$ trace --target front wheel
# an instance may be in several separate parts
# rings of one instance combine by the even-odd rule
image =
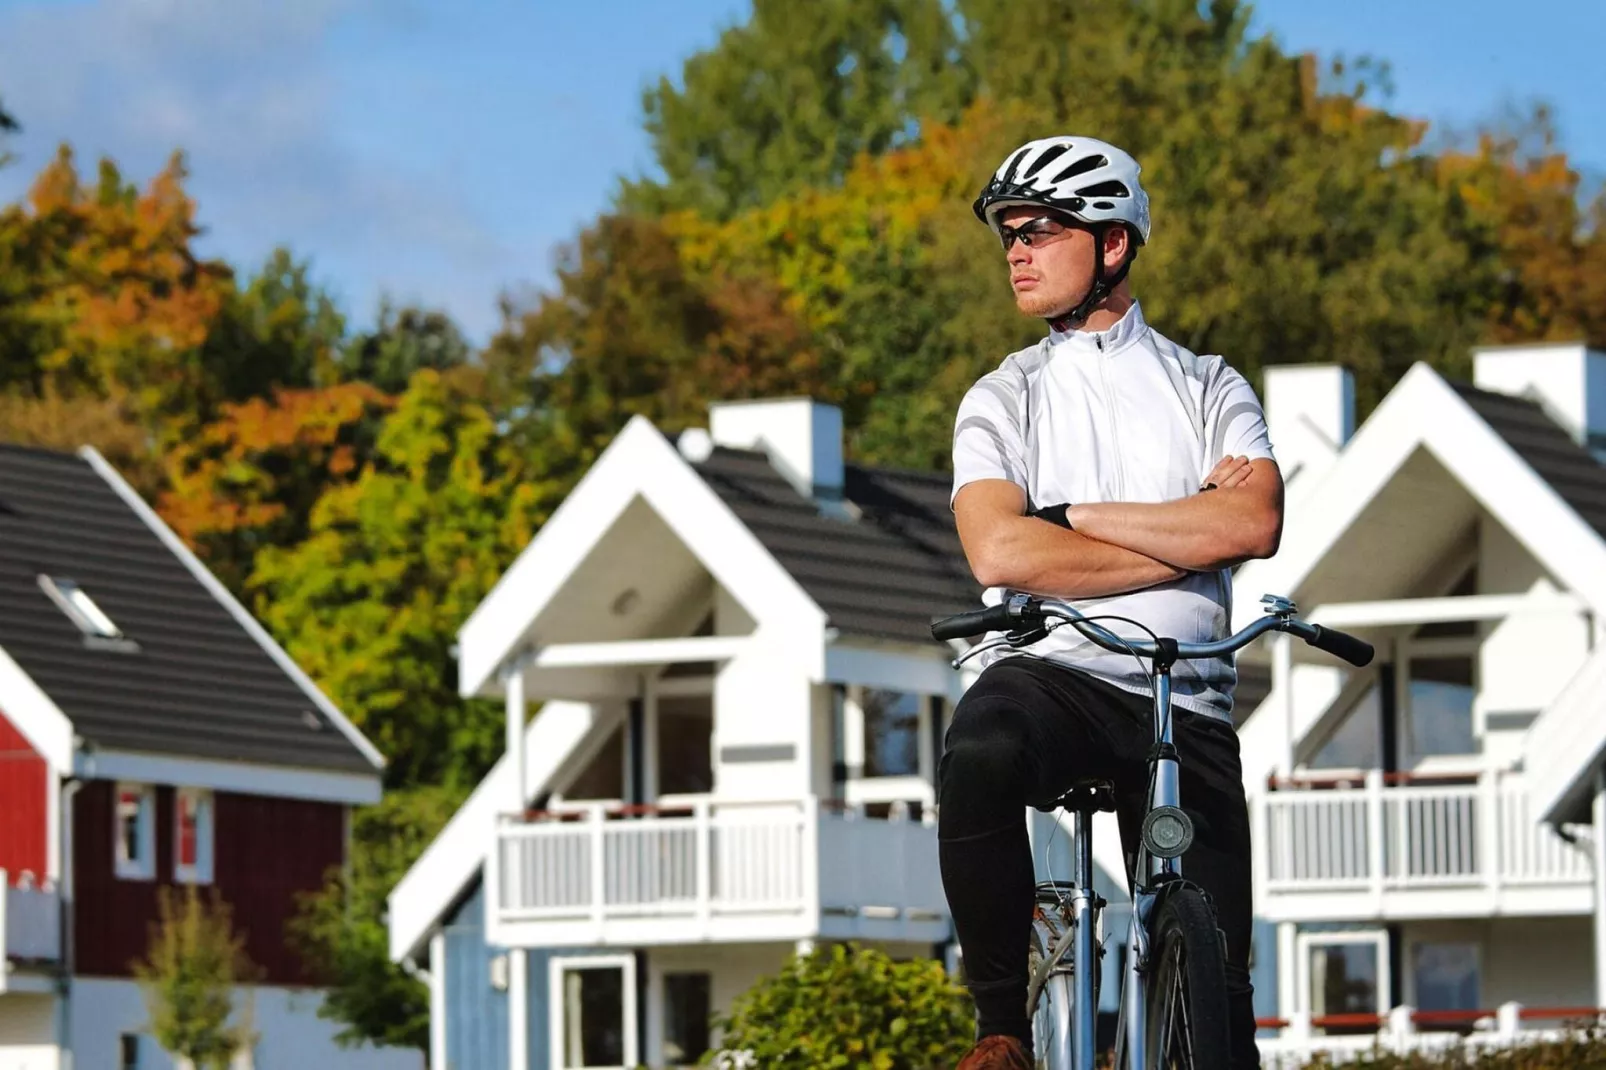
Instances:
[[[1163,897],[1150,928],[1151,967],[1145,997],[1145,1070],[1228,1070],[1230,1055],[1229,1013],[1224,972],[1224,946],[1212,911],[1200,891],[1185,887]]]

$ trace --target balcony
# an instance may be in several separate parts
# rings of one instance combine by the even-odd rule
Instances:
[[[1510,772],[1429,779],[1371,772],[1360,779],[1279,781],[1260,800],[1257,860],[1264,916],[1274,921],[1375,921],[1435,917],[1474,917],[1589,914],[1592,908],[1589,828],[1575,830],[1576,844],[1534,819],[1523,775]]]
[[[0,887],[5,891],[0,897],[0,992],[14,986],[13,972],[16,967],[47,963],[54,964],[60,957],[60,897],[53,884],[36,885],[31,874],[25,872],[16,880],[0,868]]]
[[[691,797],[642,808],[598,803],[501,821],[487,870],[488,940],[502,946],[646,946],[701,942],[767,942],[827,938],[937,942],[949,937],[949,923],[939,875],[934,817],[907,818],[895,807],[886,819],[814,798],[760,802]]]

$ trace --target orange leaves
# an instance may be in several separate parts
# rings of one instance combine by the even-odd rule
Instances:
[[[231,272],[222,264],[199,260],[189,247],[196,234],[195,205],[183,188],[183,159],[176,154],[142,192],[125,183],[113,164],[102,162],[95,185],[86,185],[79,176],[70,150],[64,147],[34,182],[18,221],[24,233],[19,245],[28,255],[31,318],[46,328],[47,343],[37,359],[44,376],[61,389],[130,401],[150,431],[165,430],[165,421],[191,419],[205,388],[197,353],[231,285]]]

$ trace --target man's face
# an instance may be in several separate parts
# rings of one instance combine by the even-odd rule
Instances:
[[[1095,236],[1088,230],[1055,222],[1031,235],[1031,246],[1018,237],[1013,240],[1006,252],[1012,286],[1018,308],[1024,313],[1039,318],[1051,318],[1070,310],[1086,296],[1093,283]],[[1018,206],[1003,210],[999,220],[1007,227],[1016,227],[1052,214],[1042,207]]]

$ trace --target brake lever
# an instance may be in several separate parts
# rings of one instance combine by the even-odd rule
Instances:
[[[977,645],[951,661],[952,667],[957,669],[965,662],[989,650],[1007,646],[1017,649],[1037,642],[1046,637],[1053,627],[1058,625],[1057,621],[1052,625],[1046,622],[1038,624],[1028,630],[1007,632],[1000,638]]]

